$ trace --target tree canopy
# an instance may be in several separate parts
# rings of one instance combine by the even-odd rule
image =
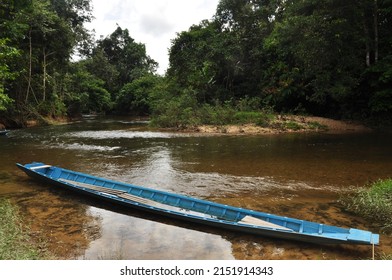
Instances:
[[[249,96],[259,97],[262,104],[284,112],[302,112],[327,116],[356,117],[369,117],[382,112],[390,114],[391,83],[390,70],[392,33],[389,31],[392,25],[392,2],[376,0],[347,1],[329,0],[314,1],[250,0],[243,1],[229,0],[220,0],[214,19],[191,27],[188,31],[179,33],[173,41],[170,51],[170,67],[168,71],[168,77],[176,81],[180,87],[196,92],[200,102],[236,100]]]
[[[247,104],[254,109],[268,108],[279,112],[302,113],[326,116],[367,119],[374,118],[391,121],[392,111],[392,0],[301,0],[221,0],[212,19],[196,23],[187,30],[179,33],[173,38],[169,53],[170,64],[164,77],[156,74],[157,63],[148,55],[144,44],[135,42],[128,29],[119,26],[108,36],[95,40],[92,33],[83,26],[93,18],[90,0],[5,0],[0,3],[0,121],[15,126],[23,126],[29,118],[40,116],[72,116],[90,112],[153,115],[171,124],[170,118],[181,115],[183,120],[196,120],[199,116],[194,111],[201,107],[207,112],[230,106],[242,107]]]

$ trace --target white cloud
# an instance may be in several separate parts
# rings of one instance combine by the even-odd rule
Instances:
[[[97,37],[110,35],[116,28],[117,23],[122,28],[127,28],[131,36],[136,41],[145,44],[149,56],[159,63],[159,67],[158,72],[163,74],[168,66],[168,49],[170,48],[171,40],[175,38],[177,33],[188,30],[191,25],[200,23],[203,19],[211,19],[215,13],[219,0],[113,0],[109,1],[97,0],[92,0],[94,20],[87,27],[96,31]]]
[[[150,35],[156,37],[161,37],[166,34],[170,33],[175,27],[174,23],[170,22],[166,17],[162,16],[158,16],[155,14],[146,14],[141,17],[140,24],[140,30],[145,34]]]

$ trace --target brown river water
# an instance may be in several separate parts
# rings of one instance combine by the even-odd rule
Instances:
[[[353,227],[379,232],[379,227],[371,222],[344,211],[338,202],[339,196],[374,180],[392,177],[392,134],[350,133],[343,134],[321,133],[292,133],[273,135],[236,136],[208,135],[154,131],[147,128],[147,123],[128,119],[106,118],[92,118],[72,124],[57,126],[32,128],[12,131],[7,137],[0,137],[0,198],[5,197],[18,205],[25,218],[29,223],[34,237],[45,241],[51,253],[60,259],[223,259],[288,259],[292,260],[349,259],[369,259],[373,255],[370,246],[339,245],[317,245],[242,234],[168,219],[134,210],[124,209],[35,182],[16,168],[15,163],[26,163],[37,161],[124,182],[170,191],[226,204],[344,227]],[[392,254],[392,237],[380,234],[381,245],[376,248],[376,255]]]

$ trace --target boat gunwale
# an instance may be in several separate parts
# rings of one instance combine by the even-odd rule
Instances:
[[[263,234],[266,236],[274,237],[273,232],[279,237],[280,234],[284,238],[315,243],[336,244],[340,244],[375,245],[379,245],[379,235],[365,230],[332,226],[325,224],[319,224],[314,222],[276,215],[238,207],[231,206],[191,197],[175,193],[145,187],[94,176],[89,174],[83,173],[54,166],[42,166],[42,168],[30,168],[26,166],[31,165],[38,164],[45,165],[42,163],[33,163],[24,165],[17,163],[17,166],[27,173],[28,171],[45,178],[50,181],[75,190],[108,200],[114,200],[127,206],[144,209],[150,212],[172,216],[188,220],[199,220],[199,223],[212,225],[221,224],[228,228],[238,230],[234,227],[247,229],[249,230],[244,232]],[[299,222],[325,226],[347,231],[348,232],[326,233],[315,233],[302,232],[291,229],[287,230],[270,227],[264,227],[259,225],[245,224],[240,222],[206,217],[202,217],[177,211],[164,209],[121,198],[115,195],[109,194],[104,195],[102,192],[86,188],[80,187],[74,184],[63,182],[54,177],[38,171],[41,169],[56,169],[87,178],[101,180],[104,182],[110,183],[114,186],[119,185],[127,187],[131,189],[134,188],[145,191],[154,192],[172,196],[216,206],[217,205],[228,208],[235,211],[242,211],[249,214],[250,216],[260,214],[278,218]],[[350,238],[351,231],[357,231],[364,234],[370,234],[370,240]],[[116,189],[103,186],[98,187],[109,189]],[[261,233],[253,232],[255,230]],[[312,240],[306,240],[306,237]],[[142,195],[138,197],[144,198]]]
[[[100,197],[104,196],[116,200],[135,205],[135,206],[167,212],[194,219],[205,220],[226,224],[252,228],[263,228],[271,230],[290,232],[297,232],[289,228],[285,229],[277,224],[276,227],[251,224],[241,222],[243,217],[238,221],[224,219],[217,217],[212,217],[195,215],[176,210],[172,210],[158,207],[120,197],[114,194],[106,193],[104,191],[96,190],[74,184],[71,182],[79,183],[83,183],[76,180],[61,180],[64,178],[58,177],[60,178],[53,177],[41,172],[37,172],[38,168],[30,168],[30,170],[50,179],[77,189],[84,192],[95,194]],[[157,190],[149,188],[103,178],[92,175],[70,170],[54,166],[46,165],[41,168],[46,169],[53,168],[80,176],[82,178],[84,177],[92,179],[97,179],[115,185],[113,186],[120,185],[125,187],[129,187],[129,190],[124,192],[131,195],[130,190],[133,189],[159,193],[163,195],[170,195],[170,196],[191,201],[195,201],[203,204],[232,210],[241,213],[244,217],[249,216],[252,214],[263,214],[277,218],[275,215],[242,208],[218,203],[169,192],[161,190]],[[145,197],[132,194],[133,195],[145,199],[164,204],[168,206],[179,208],[179,207]],[[96,186],[104,189],[113,190],[118,190],[116,187],[110,188],[106,186],[99,186],[92,184],[92,186]],[[186,209],[187,210],[197,212],[196,210]],[[210,215],[206,213],[198,212],[201,214]],[[302,221],[298,220],[299,224]],[[251,216],[257,219],[257,217]],[[283,219],[287,217],[282,217]]]

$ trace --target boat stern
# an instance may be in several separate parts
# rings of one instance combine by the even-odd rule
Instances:
[[[348,234],[347,239],[349,242],[366,244],[375,245],[379,245],[379,234],[377,234],[367,231],[356,229],[351,228],[349,231],[349,236]]]

